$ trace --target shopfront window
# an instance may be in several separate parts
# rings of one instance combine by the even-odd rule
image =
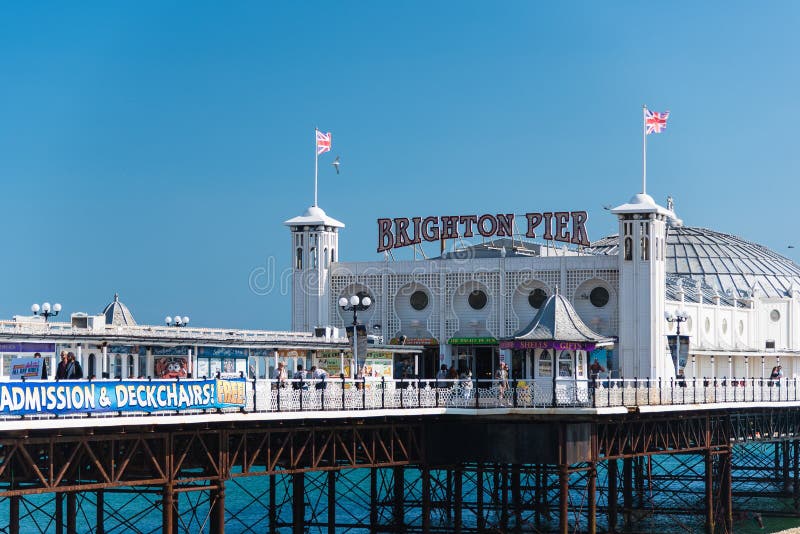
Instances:
[[[538,362],[538,377],[552,377],[552,357],[551,353],[547,350],[543,350],[539,353]]]
[[[562,378],[569,378],[573,377],[573,362],[572,353],[569,351],[563,351],[560,355],[558,361],[558,376]]]

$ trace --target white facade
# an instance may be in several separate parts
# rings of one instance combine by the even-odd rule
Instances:
[[[457,365],[462,357],[485,358],[510,361],[511,355],[493,347],[498,339],[509,337],[529,323],[537,312],[536,299],[558,291],[567,298],[584,322],[600,335],[618,338],[607,362],[616,377],[675,377],[676,370],[667,340],[676,334],[677,324],[666,321],[664,312],[686,311],[687,321],[680,325],[681,335],[690,337],[689,354],[681,358],[687,376],[758,376],[781,364],[786,376],[799,375],[800,334],[800,266],[763,247],[723,233],[683,226],[672,210],[659,206],[650,196],[640,194],[611,211],[619,220],[619,234],[593,243],[589,250],[568,250],[504,239],[434,258],[415,261],[328,262],[314,266],[294,264],[292,329],[308,331],[318,326],[345,326],[353,316],[338,309],[338,298],[360,293],[369,295],[375,304],[359,314],[359,320],[388,340],[405,336],[412,343],[428,346],[428,353],[438,358],[437,364]],[[317,233],[319,246],[338,249],[338,229],[344,225],[317,211],[285,222],[291,227],[293,259],[301,247],[306,258],[311,254],[309,236]],[[708,248],[708,257],[683,257],[689,241],[698,249]],[[526,376],[534,373],[536,362],[525,362]]]

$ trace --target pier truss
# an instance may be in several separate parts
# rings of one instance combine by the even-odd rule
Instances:
[[[185,533],[386,532],[621,532],[626,531],[727,532],[769,516],[800,516],[800,411],[796,408],[737,408],[732,409],[604,414],[431,415],[364,417],[251,422],[69,428],[7,432],[0,435],[0,532]]]

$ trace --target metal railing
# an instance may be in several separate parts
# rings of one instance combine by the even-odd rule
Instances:
[[[341,377],[322,380],[296,380],[246,379],[245,405],[239,408],[170,410],[151,412],[103,412],[57,415],[48,413],[20,415],[0,415],[0,420],[40,419],[59,418],[64,419],[106,417],[167,416],[238,412],[252,413],[322,411],[398,410],[426,408],[496,409],[501,408],[589,408],[709,405],[798,401],[798,378],[768,379],[764,378],[640,379],[579,379],[475,380],[397,379],[371,378],[353,379]],[[114,384],[115,380],[96,380],[93,382]]]

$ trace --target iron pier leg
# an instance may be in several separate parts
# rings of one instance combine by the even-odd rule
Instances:
[[[644,457],[639,456],[635,458],[635,488],[637,499],[637,507],[641,509],[644,507]]]
[[[446,488],[445,486],[446,495],[444,504],[446,513],[447,524],[451,525],[453,522],[453,469],[449,468],[445,472],[445,476]]]
[[[500,492],[501,516],[501,528],[503,532],[508,532],[508,527],[509,516],[508,509],[509,509],[508,502],[508,488],[509,484],[508,475],[508,465],[503,463],[500,467],[500,486],[499,484]]]
[[[77,508],[77,500],[75,492],[69,492],[67,495],[67,534],[77,534],[76,528]]]
[[[559,532],[562,534],[568,534],[569,532],[568,516],[569,510],[569,479],[568,466],[564,464],[560,464],[558,467],[559,471]]]
[[[170,484],[164,486],[163,490],[162,505],[162,532],[165,534],[172,534],[175,532],[177,525],[175,524],[174,507],[174,495],[172,487]]]
[[[430,493],[431,489],[430,476],[430,469],[428,465],[424,464],[421,467],[421,481],[422,485],[421,489],[422,495],[422,530],[423,534],[427,534],[430,532],[431,524],[430,520],[431,510]]]
[[[292,532],[295,534],[305,534],[305,500],[304,473],[300,473],[294,473],[292,476],[293,494],[292,492],[293,500],[293,527]]]
[[[732,492],[732,448],[728,446],[727,453],[720,455],[721,465],[721,499],[723,499],[724,521],[727,532],[732,532],[733,528],[733,515]]]
[[[704,451],[705,469],[705,512],[706,516],[705,523],[705,531],[709,534],[713,534],[715,530],[713,493],[713,458],[709,450]]]
[[[394,503],[393,516],[393,520],[396,532],[405,532],[404,517],[404,494],[405,488],[404,473],[404,469],[402,466],[394,467],[393,478],[394,486],[393,493]]]
[[[788,441],[781,442],[782,454],[782,486],[781,491],[785,494],[789,495],[790,471],[790,466],[789,443]]]
[[[20,496],[13,496],[9,498],[9,534],[19,534],[20,530],[20,526],[19,521],[20,521],[19,512]]]
[[[780,483],[781,479],[780,452],[780,448],[781,444],[779,442],[774,444],[774,478],[776,482]]]
[[[376,532],[378,524],[378,468],[372,467],[374,468],[370,468],[370,500],[371,504],[370,509],[370,532]]]
[[[589,466],[587,488],[588,512],[587,532],[590,534],[596,534],[596,480],[597,476],[596,463],[592,462]]]
[[[625,525],[626,527],[630,527],[631,523],[633,503],[632,486],[632,458],[627,457],[623,459],[623,510]]]
[[[518,463],[511,466],[512,471],[511,474],[512,498],[514,510],[514,532],[518,533],[522,532],[522,511],[521,478],[521,467]]]
[[[277,534],[277,522],[278,518],[277,514],[276,493],[277,490],[276,475],[274,474],[269,475],[269,530],[270,534]]]
[[[104,534],[104,490],[97,490],[96,495],[96,534]]]
[[[534,507],[534,520],[536,529],[538,530],[540,526],[541,518],[542,486],[542,476],[541,467],[538,463],[535,468],[535,484]]]
[[[463,466],[460,464],[455,467],[453,475],[454,495],[454,521],[453,519],[454,531],[457,534],[461,534],[462,530],[462,508],[463,486]]]
[[[479,462],[476,468],[476,498],[477,520],[477,532],[483,532],[485,528],[484,503],[484,471],[483,464]]]
[[[616,459],[607,460],[608,495],[608,507],[609,529],[610,532],[616,532],[618,493],[617,489],[618,471],[618,464]]]
[[[335,534],[336,530],[336,471],[328,471],[327,476],[327,486],[328,508],[328,534]]]
[[[210,534],[224,534],[225,528],[225,494],[224,481],[220,479],[218,483],[218,488],[213,494],[210,522]]]
[[[796,440],[792,440],[793,452],[792,462],[793,472],[793,496],[794,510],[797,512],[800,508],[800,460],[799,456],[800,452],[800,441]]]
[[[55,534],[63,534],[63,528],[64,524],[63,519],[63,493],[59,492],[55,494]]]

